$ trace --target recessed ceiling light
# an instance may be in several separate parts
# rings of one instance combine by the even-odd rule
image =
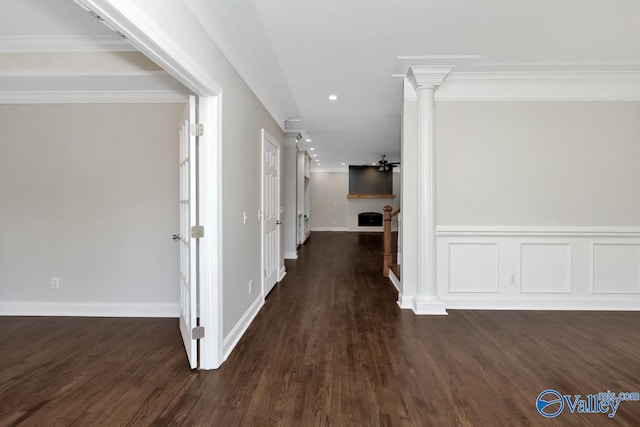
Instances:
[[[317,157],[317,154],[314,154],[311,156],[316,157]]]
[[[340,164],[342,165],[347,165],[344,163],[344,162]]]
[[[378,163],[372,163],[373,167],[374,166],[378,165]]]
[[[317,159],[313,159],[317,162],[321,161],[318,159]]]
[[[313,151],[316,149],[314,147],[310,147],[309,150]]]
[[[328,96],[328,99],[332,101],[334,101],[338,99],[338,96],[334,94],[332,94]]]
[[[311,142],[312,140],[308,138],[304,140],[307,142]]]
[[[319,164],[318,162],[317,166],[321,166],[320,162]]]

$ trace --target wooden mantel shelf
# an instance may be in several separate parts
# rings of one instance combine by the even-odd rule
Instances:
[[[393,194],[347,194],[347,199],[394,199],[396,196]]]

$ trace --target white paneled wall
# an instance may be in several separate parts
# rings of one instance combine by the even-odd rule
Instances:
[[[439,226],[437,234],[437,271],[438,293],[446,302],[448,309],[543,309],[640,310],[640,227],[599,228],[569,227],[453,227]]]

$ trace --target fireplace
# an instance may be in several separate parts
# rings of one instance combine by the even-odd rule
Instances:
[[[383,226],[383,214],[376,212],[364,212],[358,214],[358,226]]]

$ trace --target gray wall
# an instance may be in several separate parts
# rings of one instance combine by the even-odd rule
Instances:
[[[98,302],[178,304],[178,247],[170,238],[178,229],[178,186],[177,157],[178,121],[183,105],[139,104],[87,104],[83,105],[0,105],[0,301]],[[60,290],[51,290],[51,276],[61,277]]]
[[[638,196],[640,147],[640,102],[436,102],[436,125],[437,225],[474,225],[621,226],[640,225],[640,200]]]

